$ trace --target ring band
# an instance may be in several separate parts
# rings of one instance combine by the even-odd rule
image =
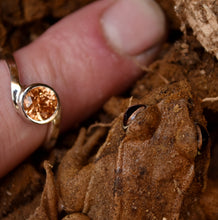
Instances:
[[[59,129],[60,125],[61,115],[60,101],[58,95],[54,89],[47,85],[38,83],[27,86],[21,86],[19,79],[19,75],[16,63],[13,56],[10,54],[6,54],[5,59],[9,69],[11,77],[11,94],[13,103],[16,109],[23,117],[32,122],[38,124],[45,124],[49,123],[49,125],[46,136],[43,146],[47,149],[51,149],[55,144],[59,134]]]

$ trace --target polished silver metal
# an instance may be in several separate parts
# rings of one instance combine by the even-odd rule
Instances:
[[[16,109],[19,109],[18,103],[19,101],[19,96],[22,90],[19,80],[19,75],[16,63],[13,56],[9,54],[6,54],[5,57],[5,59],[7,63],[8,67],[10,71],[11,77],[11,94],[13,103]]]
[[[61,117],[61,110],[60,101],[58,95],[54,89],[47,85],[39,83],[33,84],[29,86],[22,86],[20,83],[19,78],[19,74],[17,66],[14,57],[10,54],[6,54],[5,56],[5,60],[8,66],[10,72],[11,78],[11,93],[12,101],[18,113],[20,113],[22,117],[34,123],[41,124],[49,124],[48,127],[47,133],[43,145],[46,149],[51,149],[55,144],[59,134]],[[52,90],[55,95],[57,99],[57,107],[55,111],[52,115],[52,116],[47,119],[39,121],[37,121],[28,116],[25,111],[23,105],[24,101],[23,100],[28,91],[36,87],[43,87]]]

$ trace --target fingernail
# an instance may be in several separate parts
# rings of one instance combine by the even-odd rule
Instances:
[[[132,56],[139,57],[144,54],[152,48],[157,47],[163,39],[165,35],[165,31],[166,27],[164,14],[157,3],[153,0],[116,0],[110,7],[106,9],[102,16],[101,20],[104,34],[105,34],[106,38],[111,46],[120,53]]]

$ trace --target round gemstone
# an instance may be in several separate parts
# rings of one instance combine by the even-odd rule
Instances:
[[[30,118],[35,121],[39,121],[39,122],[47,120],[52,116],[53,116],[56,111],[58,107],[58,100],[56,95],[54,91],[48,87],[44,86],[36,86],[26,91],[28,92],[24,95],[23,102],[23,108],[26,115]]]

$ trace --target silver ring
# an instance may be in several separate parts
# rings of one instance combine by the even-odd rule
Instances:
[[[13,56],[10,54],[5,55],[5,59],[9,69],[11,77],[11,90],[12,100],[15,107],[17,111],[21,114],[23,118],[27,119],[27,120],[37,124],[49,124],[47,134],[43,146],[47,149],[52,148],[55,144],[59,134],[59,130],[61,117],[61,112],[60,101],[58,95],[54,89],[47,85],[38,83],[27,86],[22,86],[19,81],[19,75],[16,63]]]

